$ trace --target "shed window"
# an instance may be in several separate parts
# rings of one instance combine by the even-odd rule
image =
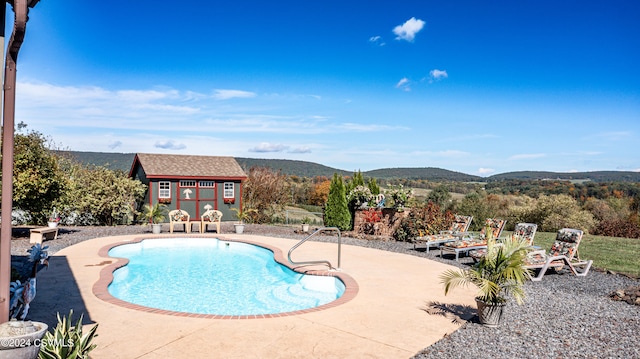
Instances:
[[[200,181],[199,184],[200,187],[205,188],[214,188],[215,186],[215,182],[213,181]]]
[[[234,183],[232,182],[225,182],[224,185],[224,198],[233,198],[235,197],[234,190]]]
[[[159,184],[158,197],[161,198],[171,198],[171,183],[168,181],[160,181]]]
[[[190,180],[184,180],[180,181],[180,187],[196,187],[196,181]]]

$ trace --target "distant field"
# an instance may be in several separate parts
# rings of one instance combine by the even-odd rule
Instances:
[[[415,188],[413,190],[415,196],[418,197],[426,198],[432,190],[431,189]],[[464,194],[458,193],[450,192],[452,199],[457,200],[462,200],[465,196]]]

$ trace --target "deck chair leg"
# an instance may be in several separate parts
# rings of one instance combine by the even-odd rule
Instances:
[[[533,281],[541,281],[543,276],[547,273],[546,272],[550,266],[551,262],[556,259],[558,258],[556,257],[552,257],[548,258],[544,265],[540,270],[537,276],[530,279]]]
[[[591,266],[593,262],[592,260],[588,260],[587,262],[573,265],[570,262],[569,264],[571,271],[577,276],[586,276],[588,273]],[[582,270],[579,270],[575,267],[582,267]]]

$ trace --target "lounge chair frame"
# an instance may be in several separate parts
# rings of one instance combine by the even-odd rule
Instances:
[[[541,281],[546,272],[550,267],[557,271],[562,270],[566,264],[572,273],[577,276],[586,276],[593,262],[592,260],[583,260],[579,259],[578,248],[583,236],[583,231],[575,229],[564,228],[559,230],[554,243],[549,253],[547,253],[543,250],[538,250],[528,253],[525,268],[536,270],[540,269],[536,277],[532,277],[532,281]]]
[[[537,230],[537,224],[531,223],[527,223],[521,222],[516,225],[512,234],[510,238],[520,238],[526,240],[530,246],[533,246],[535,234]],[[476,262],[486,254],[486,248],[482,249],[476,249],[469,251],[468,255],[473,258]],[[509,238],[504,239],[497,239],[500,241],[508,240]]]
[[[421,236],[413,239],[414,251],[416,248],[416,244],[423,243],[426,245],[426,252],[429,252],[431,247],[438,247],[445,243],[454,241],[459,238],[461,233],[467,233],[469,227],[472,221],[473,217],[471,216],[456,215],[449,230],[442,231],[438,234]]]
[[[489,218],[485,220],[485,225],[482,229],[477,239],[471,233],[460,233],[461,238],[439,245],[441,259],[445,253],[454,253],[456,262],[459,260],[460,253],[467,253],[473,250],[486,249],[487,245],[485,237],[485,229],[487,226],[491,227],[494,238],[499,238],[503,230],[507,220]]]

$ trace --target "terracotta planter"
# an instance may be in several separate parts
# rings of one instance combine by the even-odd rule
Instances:
[[[488,327],[498,327],[501,321],[502,316],[506,303],[486,303],[477,298],[476,297],[477,308],[479,320],[480,324],[484,325]]]

